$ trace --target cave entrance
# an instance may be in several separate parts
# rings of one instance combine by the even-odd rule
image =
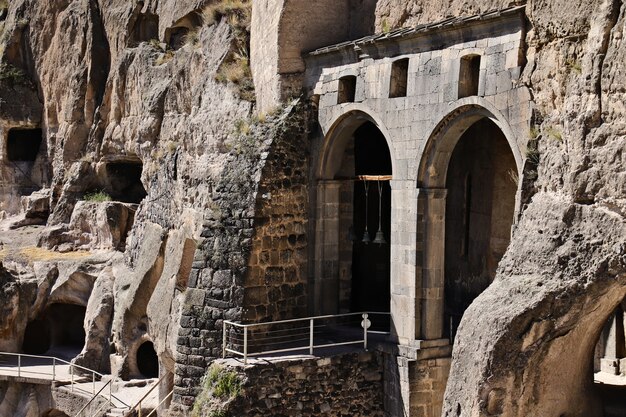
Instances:
[[[48,306],[38,318],[28,323],[25,331],[22,352],[29,354],[43,354],[51,351],[60,352],[61,356],[73,357],[82,350],[85,342],[85,336],[84,323],[86,307],[70,304],[55,303]]]
[[[484,118],[470,126],[460,138],[451,155],[446,178],[445,237],[444,326],[444,335],[453,340],[463,314],[475,298],[488,287],[495,277],[497,266],[508,246],[514,217],[518,177],[515,158],[503,133],[491,120]]]
[[[143,165],[140,161],[115,161],[106,164],[106,172],[109,186],[108,188],[113,199],[121,202],[138,204],[144,199],[147,194],[145,189],[141,180]]]
[[[158,15],[149,13],[141,14],[138,15],[129,39],[129,46],[136,46],[143,42],[147,42],[153,40],[158,40],[159,19]]]
[[[385,312],[390,311],[390,248],[391,194],[389,183],[392,176],[391,156],[385,137],[378,127],[365,115],[358,113],[346,118],[337,129],[337,135],[327,143],[328,147],[322,161],[322,179],[318,184],[318,200],[315,265],[316,273],[315,298],[316,313],[323,314],[364,311]]]
[[[146,378],[155,378],[159,376],[159,369],[158,356],[155,350],[152,342],[148,341],[142,343],[137,350],[137,366],[140,373]]]
[[[626,300],[624,300],[613,312],[605,324],[595,348],[595,352],[593,360],[594,378],[594,385],[597,393],[602,402],[602,406],[605,417],[626,416],[626,349],[625,320]]]
[[[9,161],[18,162],[34,162],[38,156],[42,141],[42,130],[38,128],[36,129],[10,129],[8,133],[7,142],[7,157]]]

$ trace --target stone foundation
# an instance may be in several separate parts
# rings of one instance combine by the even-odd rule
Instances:
[[[241,377],[244,382],[241,394],[228,405],[228,414],[235,416],[290,416],[295,415],[318,416],[361,416],[374,417],[387,415],[383,409],[383,354],[379,352],[362,352],[342,354],[326,358],[298,358],[274,361],[259,361],[249,366],[244,366],[231,360],[219,362],[235,370]]]

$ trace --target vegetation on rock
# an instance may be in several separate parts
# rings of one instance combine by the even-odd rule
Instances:
[[[231,83],[237,87],[237,93],[241,99],[252,102],[256,101],[249,57],[250,43],[250,31],[252,8],[252,2],[247,0],[223,0],[208,6],[203,12],[204,23],[210,25],[225,20],[231,27],[233,31],[233,42],[231,46],[231,52],[227,55],[217,72],[215,78],[218,82]]]
[[[214,363],[209,368],[202,381],[202,392],[198,395],[191,414],[192,417],[208,416],[213,417],[226,417],[225,405],[241,393],[242,383],[239,375],[235,372],[227,369],[221,365]]]
[[[112,199],[110,195],[102,190],[93,192],[89,193],[84,194],[84,201],[93,202],[104,202],[111,201]]]

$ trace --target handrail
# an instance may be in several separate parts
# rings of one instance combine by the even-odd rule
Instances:
[[[111,387],[113,380],[109,380],[96,394],[96,375],[100,381],[105,375],[91,369],[78,365],[57,357],[42,355],[35,355],[10,352],[0,352],[0,358],[4,356],[17,357],[17,376],[21,378],[23,373],[35,373],[50,376],[52,377],[51,382],[67,382],[67,380],[58,378],[57,367],[60,363],[69,366],[70,376],[69,380],[71,393],[76,390],[92,396],[87,405],[94,401],[106,386]],[[52,372],[35,372],[23,370],[22,358],[46,359],[52,362]],[[75,369],[80,369],[91,374],[92,390],[88,391],[79,387],[75,387],[77,384],[75,376]],[[109,391],[109,403],[112,404],[113,398],[127,408],[131,407],[120,399],[111,393],[111,388]]]
[[[248,357],[252,355],[270,354],[288,352],[300,351],[308,348],[310,355],[313,355],[314,349],[319,348],[341,346],[363,343],[364,350],[367,350],[368,341],[368,330],[371,324],[368,318],[371,315],[388,315],[391,313],[367,312],[361,312],[357,313],[348,313],[332,315],[326,315],[302,318],[259,323],[243,324],[225,320],[223,322],[223,358],[228,353],[243,357],[244,364],[247,364]],[[360,324],[363,331],[362,337],[355,340],[319,344],[315,345],[315,321],[346,317],[352,316],[361,316],[362,320]],[[307,344],[302,343],[296,347],[281,347],[278,349],[272,349],[251,353],[249,351],[249,330],[257,328],[273,326],[279,324],[296,323],[299,322],[308,322],[307,327],[300,327],[296,329],[290,329],[273,331],[274,333],[291,331],[294,333],[273,337],[277,339],[292,337],[292,340],[287,340],[283,342],[277,342],[273,344],[288,344],[294,342],[302,342],[306,340]],[[243,329],[243,352],[228,347],[228,336],[227,327],[229,326]],[[302,332],[305,329],[309,329],[306,336],[302,333],[298,334],[296,331]],[[388,332],[379,332],[369,331],[373,333],[383,333],[388,334]],[[293,336],[301,338],[293,340]]]
[[[159,378],[159,379],[153,386],[128,412],[124,414],[125,417],[130,416],[133,411],[137,409],[138,406],[139,408],[139,417],[141,417],[141,405],[142,401],[146,399],[152,392],[156,387],[158,387],[164,378],[169,375],[169,371]]]
[[[84,410],[95,400],[106,387],[111,385],[112,381],[113,380],[109,380],[98,392],[94,394],[92,398],[79,410],[75,417],[79,417]],[[109,404],[112,404],[111,397],[111,389],[109,389],[109,396],[108,400]]]
[[[6,355],[9,356],[26,357],[42,359],[49,359],[69,365],[73,367],[79,368],[91,373],[99,376],[104,378],[104,375],[96,371],[70,362],[57,357],[51,356],[35,355],[19,353],[5,352],[0,352],[0,356]]]
[[[160,401],[156,408],[151,411],[146,417],[151,417],[158,409],[174,392],[174,390],[172,390]]]
[[[365,314],[372,315],[390,315],[390,312],[355,312],[353,313],[346,313],[331,315],[324,315],[301,318],[295,319],[281,320],[277,321],[256,323],[244,324],[234,322],[227,320],[223,322],[237,327],[245,328],[243,327],[259,327],[267,325],[271,325],[280,324],[303,321],[314,320],[343,317],[353,316]]]

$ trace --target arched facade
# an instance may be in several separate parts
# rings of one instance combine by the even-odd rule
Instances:
[[[464,309],[492,280],[499,260],[505,252],[519,207],[519,186],[529,134],[532,106],[530,91],[518,82],[523,66],[524,18],[520,8],[513,8],[490,20],[474,21],[437,31],[426,28],[413,33],[406,32],[327,47],[306,55],[305,83],[318,106],[318,120],[321,134],[314,140],[312,179],[315,183],[315,244],[309,253],[311,281],[314,285],[316,313],[333,313],[341,310],[337,295],[342,269],[342,239],[346,240],[348,225],[354,219],[342,220],[341,213],[350,212],[341,203],[342,187],[336,175],[345,167],[345,156],[355,132],[363,123],[373,123],[384,136],[391,160],[392,174],[390,181],[389,286],[390,340],[400,346],[396,369],[400,390],[388,396],[399,399],[388,410],[394,415],[415,415],[440,416],[451,360],[451,340]],[[473,247],[457,259],[449,249],[463,244],[446,233],[446,228],[466,230]],[[465,197],[467,188],[490,191],[465,209],[456,196],[447,201],[448,194]],[[406,68],[406,86],[402,85],[402,95],[394,88],[400,60]],[[480,271],[480,277],[470,291],[449,285],[471,281],[471,272]],[[448,294],[462,294],[461,308],[449,308],[454,299],[446,298],[446,282]],[[345,79],[356,77],[349,101],[345,96]],[[469,63],[471,71],[463,71],[463,58],[469,55],[481,57]]]

